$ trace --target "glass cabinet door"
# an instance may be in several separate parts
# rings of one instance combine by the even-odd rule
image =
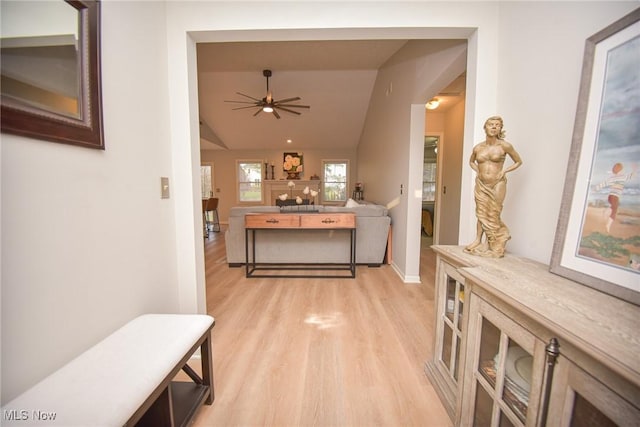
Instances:
[[[456,408],[459,396],[459,385],[462,381],[463,371],[461,364],[463,357],[463,332],[465,320],[465,286],[463,278],[452,264],[446,261],[439,254],[436,269],[436,289],[434,305],[435,312],[434,339],[434,351],[431,359],[425,363],[425,372],[440,397],[445,408],[453,421],[456,414]]]
[[[595,377],[582,369],[567,358],[560,356],[554,373],[547,424],[550,427],[560,426],[565,427],[589,426],[594,427],[611,427],[615,426],[624,427],[638,426],[640,422],[640,390],[636,387],[628,387],[615,391]],[[603,379],[616,383],[613,379],[615,374],[605,372]]]
[[[462,339],[462,332],[464,305],[464,283],[456,271],[449,264],[444,264],[443,267],[444,298],[441,298],[439,302],[441,305],[439,312],[442,313],[440,319],[443,339],[441,345],[437,350],[439,355],[439,359],[446,368],[449,376],[456,384],[458,383],[460,354]]]
[[[470,416],[464,424],[479,427],[497,426],[502,427],[535,426],[540,398],[544,368],[544,344],[523,328],[485,301],[475,296],[469,317],[477,320],[473,334],[472,359],[467,362],[473,373],[471,378],[473,382],[467,404]]]

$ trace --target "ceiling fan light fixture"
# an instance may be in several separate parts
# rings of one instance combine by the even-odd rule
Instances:
[[[263,70],[263,74],[266,79],[266,83],[267,95],[261,99],[239,92],[235,93],[251,100],[252,101],[244,100],[225,100],[225,102],[229,102],[243,104],[248,104],[248,105],[232,108],[235,110],[239,110],[257,107],[253,115],[255,117],[261,112],[270,113],[277,119],[281,119],[280,112],[285,112],[300,116],[301,113],[293,109],[301,108],[310,109],[308,105],[293,104],[291,103],[302,99],[299,97],[292,97],[281,99],[274,99],[269,87],[269,79],[272,74],[271,70]]]
[[[437,98],[432,98],[430,101],[425,104],[425,108],[429,110],[433,110],[437,108],[440,104],[440,100]]]

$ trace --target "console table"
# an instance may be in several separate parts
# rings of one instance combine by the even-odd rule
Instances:
[[[257,213],[245,215],[245,245],[246,277],[294,277],[355,278],[356,270],[356,226],[355,213],[313,213]],[[308,263],[302,264],[260,263],[256,262],[256,235],[258,230],[276,230],[274,229],[291,231],[316,229],[317,230],[346,230],[350,232],[350,262],[343,264],[328,264]],[[283,274],[279,273],[261,274],[255,272],[291,270],[298,271],[305,270],[348,271],[350,275],[340,274],[320,275],[298,274]]]

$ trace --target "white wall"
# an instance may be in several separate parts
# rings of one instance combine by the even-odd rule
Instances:
[[[393,266],[406,282],[419,282],[419,265],[422,192],[422,164],[424,149],[425,110],[424,103],[463,72],[466,52],[466,43],[462,41],[441,40],[427,44],[415,42],[410,42],[401,49],[380,68],[372,93],[369,108],[358,150],[358,179],[365,182],[369,192],[375,199],[387,203],[399,197],[400,205],[390,210],[393,229]],[[420,99],[415,102],[416,94],[420,94]],[[409,179],[416,176],[420,179]]]
[[[173,312],[178,310],[174,210],[173,199],[160,200],[160,176],[172,177],[168,111],[167,60],[164,4],[152,2],[104,2],[102,10],[102,67],[106,150],[93,150],[1,134],[2,167],[2,399],[4,403],[130,319],[144,312]]]
[[[501,114],[505,121],[506,139],[512,143],[523,159],[523,166],[509,175],[503,219],[510,229],[512,238],[507,245],[507,250],[546,263],[550,260],[571,142],[578,95],[585,39],[597,32],[639,6],[638,1],[625,3],[609,2],[552,2],[540,5],[535,2],[506,2],[501,4],[499,24],[500,31],[498,80],[496,113]],[[476,129],[476,141],[483,139],[482,128]]]
[[[468,75],[470,82],[466,107],[464,159],[468,157],[474,143],[483,139],[482,122],[497,111],[504,116],[509,139],[516,145],[526,163],[511,177],[505,219],[514,237],[507,249],[546,262],[551,251],[571,136],[585,38],[637,7],[637,2],[506,2],[502,3],[470,2],[325,2],[123,2],[109,0],[102,2],[102,57],[106,150],[102,152],[2,135],[2,379],[3,403],[129,319],[144,311],[202,311],[205,305],[199,183],[199,153],[194,40],[250,40],[363,37],[374,38],[412,35],[451,38],[455,28],[478,27],[469,40]],[[463,167],[461,207],[461,241],[473,237],[472,175]],[[170,176],[172,199],[159,200],[159,176]],[[417,172],[405,180],[422,179]]]

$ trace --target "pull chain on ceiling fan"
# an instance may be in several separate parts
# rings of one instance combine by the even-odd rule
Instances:
[[[273,72],[267,69],[263,71],[263,75],[266,79],[266,84],[267,92],[264,98],[260,99],[244,94],[240,92],[236,92],[237,94],[253,100],[252,102],[246,101],[225,100],[225,102],[245,104],[251,104],[247,106],[234,108],[232,110],[236,110],[252,108],[259,108],[252,116],[256,116],[261,112],[272,113],[277,119],[281,119],[277,110],[285,111],[293,114],[300,115],[301,113],[290,108],[303,108],[310,109],[309,105],[290,104],[288,103],[300,100],[302,99],[299,97],[295,97],[278,100],[274,100],[271,92],[269,88],[269,79]]]

